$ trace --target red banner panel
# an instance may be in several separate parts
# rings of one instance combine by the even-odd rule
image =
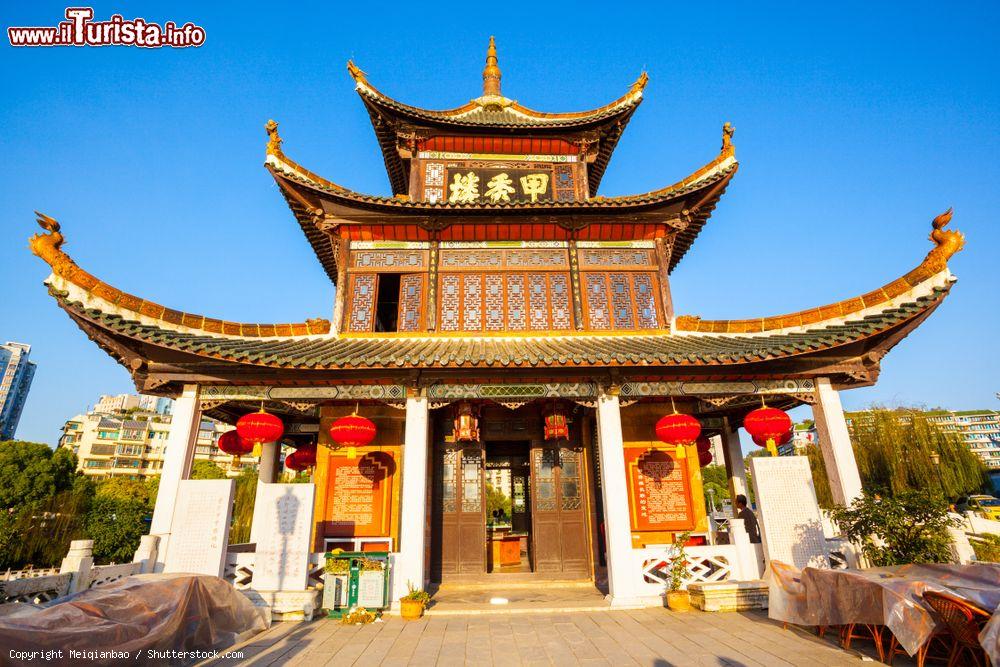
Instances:
[[[624,450],[628,485],[631,523],[632,531],[682,531],[695,529],[695,517],[692,502],[691,480],[686,458],[678,459],[673,451],[653,450],[646,448],[627,448]]]
[[[397,470],[393,452],[383,451],[370,453],[358,458],[330,457],[330,476],[327,491],[326,515],[324,519],[326,537],[369,537],[386,536],[390,535],[393,476]]]

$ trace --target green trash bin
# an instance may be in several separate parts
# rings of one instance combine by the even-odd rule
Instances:
[[[327,609],[329,618],[338,618],[357,608],[364,608],[370,611],[381,611],[389,606],[389,573],[390,568],[388,552],[348,552],[339,550],[325,553],[326,564],[324,576],[323,608]]]

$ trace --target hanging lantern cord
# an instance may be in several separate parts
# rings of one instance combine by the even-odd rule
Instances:
[[[674,400],[673,396],[670,397],[673,414],[678,414]]]

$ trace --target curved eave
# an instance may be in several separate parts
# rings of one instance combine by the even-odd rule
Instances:
[[[124,291],[100,280],[80,267],[61,250],[62,236],[57,227],[54,235],[37,235],[31,238],[32,251],[51,267],[52,272],[45,282],[52,294],[58,298],[67,298],[108,313],[116,313],[151,326],[163,326],[173,330],[197,334],[208,334],[242,339],[276,337],[291,338],[329,333],[331,326],[329,320],[317,318],[297,323],[282,323],[270,324],[234,322],[173,309]]]
[[[499,212],[509,216],[572,215],[602,217],[600,216],[654,212],[670,208],[670,217],[678,219],[681,211],[687,211],[688,219],[676,237],[669,267],[671,271],[688,250],[708,219],[738,168],[738,162],[731,150],[721,153],[713,160],[683,179],[669,186],[641,194],[612,197],[593,197],[584,201],[495,204],[486,203],[474,204],[431,203],[412,201],[405,197],[389,197],[359,193],[317,175],[281,153],[270,153],[265,164],[277,182],[331,279],[335,280],[336,270],[335,257],[328,235],[317,230],[316,224],[322,213],[330,217],[339,217],[343,210],[382,214],[401,224],[418,224],[429,216],[453,218],[475,216],[496,216]]]
[[[858,360],[872,351],[888,351],[934,310],[948,292],[947,285],[900,307],[839,324],[763,337],[726,335],[686,336],[640,332],[618,332],[605,334],[506,336],[375,335],[353,336],[330,335],[301,340],[265,339],[243,340],[169,330],[103,312],[57,294],[60,304],[95,340],[102,338],[128,353],[116,356],[139,358],[160,373],[200,373],[226,380],[270,375],[281,368],[298,374],[284,376],[288,381],[308,381],[310,377],[349,378],[358,373],[381,376],[417,371],[440,372],[491,369],[495,371],[585,373],[594,368],[619,368],[646,376],[662,373],[687,375],[785,377],[827,374],[844,362],[855,362],[851,369],[859,370]],[[845,375],[841,383],[867,381]],[[877,373],[877,359],[866,364]],[[132,371],[140,370],[140,364],[132,364]]]
[[[805,330],[821,323],[834,324],[875,313],[881,313],[918,298],[922,298],[939,289],[949,289],[955,279],[947,268],[947,260],[964,245],[964,239],[959,231],[940,231],[951,219],[950,211],[936,219],[931,239],[936,245],[917,267],[900,277],[864,294],[822,306],[776,316],[734,320],[704,320],[697,316],[681,315],[674,319],[673,330],[676,334],[697,335],[737,334],[744,335],[767,335]]]
[[[625,95],[603,106],[587,111],[560,113],[539,112],[503,97],[491,98],[483,97],[453,109],[443,110],[429,110],[402,103],[382,93],[371,85],[356,68],[348,67],[356,82],[356,89],[367,109],[382,152],[393,194],[408,193],[409,163],[399,155],[397,129],[401,126],[413,126],[459,134],[490,132],[504,134],[530,132],[534,134],[563,136],[598,130],[600,136],[598,154],[588,169],[589,192],[596,194],[612,154],[631,117],[641,102],[647,77],[641,76]]]
[[[465,127],[484,128],[516,127],[522,129],[546,129],[557,127],[566,130],[588,129],[597,124],[615,122],[625,114],[630,113],[640,104],[648,77],[642,76],[630,88],[628,92],[611,102],[593,109],[574,112],[541,112],[522,105],[516,101],[503,97],[481,97],[455,108],[443,110],[430,110],[403,103],[381,92],[360,75],[358,70],[349,70],[355,81],[355,89],[367,105],[373,106],[385,115],[418,125],[430,123],[435,126],[452,129]]]

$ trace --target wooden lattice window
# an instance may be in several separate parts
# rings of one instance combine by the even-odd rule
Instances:
[[[583,280],[586,326],[594,330],[612,330],[658,329],[663,327],[663,318],[657,294],[658,283],[656,275],[650,272],[609,272],[605,273],[583,273]]]
[[[442,332],[554,331],[570,329],[573,325],[569,273],[550,271],[549,272],[455,273],[442,274],[440,280],[439,327]]]

